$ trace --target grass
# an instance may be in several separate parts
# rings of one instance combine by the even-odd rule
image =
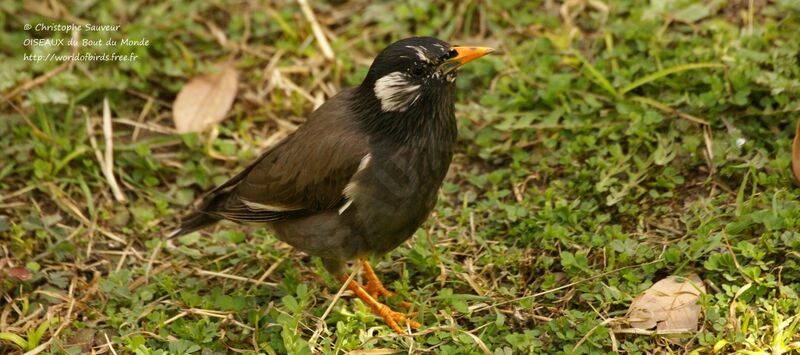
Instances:
[[[565,6],[548,1],[404,2],[371,4],[359,1],[311,4],[337,56],[326,61],[299,6],[293,2],[194,2],[179,0],[168,2],[3,2],[0,6],[0,94],[0,288],[0,350],[7,352],[85,353],[90,351],[140,354],[237,352],[288,353],[340,353],[354,350],[455,353],[711,353],[776,354],[800,350],[800,192],[789,170],[794,123],[800,116],[800,4],[796,1],[567,1]],[[336,296],[339,286],[316,259],[299,254],[261,230],[228,224],[182,237],[174,250],[159,243],[193,201],[299,125],[318,97],[359,82],[376,52],[391,41],[411,35],[433,35],[460,44],[482,44],[500,49],[500,54],[469,64],[458,79],[459,148],[435,213],[411,241],[376,261],[377,272],[415,306],[423,328],[410,337],[397,336],[356,299]],[[630,300],[664,276],[698,273],[710,291],[701,298],[703,316],[700,331],[679,339],[619,332]],[[188,79],[233,56],[240,74],[239,94],[227,120],[208,133],[177,135],[172,128],[170,102]],[[83,52],[137,54],[132,62],[24,62],[23,54],[69,54],[69,47],[23,47],[25,38],[70,38],[69,32],[24,31],[25,23],[121,24],[119,32],[82,32],[82,39],[149,39],[149,47],[80,48]],[[105,97],[113,114],[114,171],[127,202],[116,201],[94,153],[105,148],[100,120]],[[31,277],[11,275],[24,266]],[[94,127],[94,147],[85,126]]]

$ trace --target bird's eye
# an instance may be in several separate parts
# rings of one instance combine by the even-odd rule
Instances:
[[[411,68],[411,74],[415,76],[421,76],[425,73],[425,69],[421,66],[416,66]]]

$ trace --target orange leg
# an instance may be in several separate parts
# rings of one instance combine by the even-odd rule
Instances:
[[[364,287],[354,280],[353,280],[346,286],[371,308],[374,313],[382,317],[385,321],[393,330],[399,334],[405,334],[407,333],[397,324],[400,323],[406,324],[413,329],[420,327],[419,323],[408,318],[405,314],[391,310],[389,307],[381,303],[371,296]],[[343,283],[347,281],[348,277],[347,275],[342,275],[338,278]]]
[[[394,296],[395,293],[385,288],[383,284],[377,276],[368,261],[365,258],[362,262],[364,273],[365,278],[366,276],[367,283],[365,287],[366,291],[374,298],[378,298],[378,295],[388,298]],[[402,301],[401,306],[405,308],[410,308],[411,304],[406,301]]]

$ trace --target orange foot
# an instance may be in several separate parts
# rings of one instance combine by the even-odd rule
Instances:
[[[364,274],[367,280],[367,285],[366,283],[365,289],[372,297],[377,299],[379,295],[383,297],[388,298],[394,296],[396,293],[385,288],[383,284],[378,277],[367,260],[362,260],[362,264],[364,269]],[[400,305],[407,309],[411,307],[411,303],[405,301],[401,301]]]
[[[393,330],[399,334],[406,334],[405,330],[398,324],[408,325],[412,329],[419,328],[421,325],[417,322],[408,318],[408,316],[402,313],[394,311],[384,304],[378,301],[360,284],[353,279],[347,286],[352,292],[369,306],[375,314],[381,316],[384,320]],[[347,275],[343,275],[338,278],[342,282],[347,282]]]

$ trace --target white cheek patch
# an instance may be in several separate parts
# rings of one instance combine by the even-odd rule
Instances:
[[[391,111],[400,112],[404,111],[419,98],[419,91],[420,85],[414,85],[409,81],[409,77],[402,72],[393,72],[382,77],[376,81],[374,88],[375,95],[380,101],[381,105],[381,109],[385,112]]]

